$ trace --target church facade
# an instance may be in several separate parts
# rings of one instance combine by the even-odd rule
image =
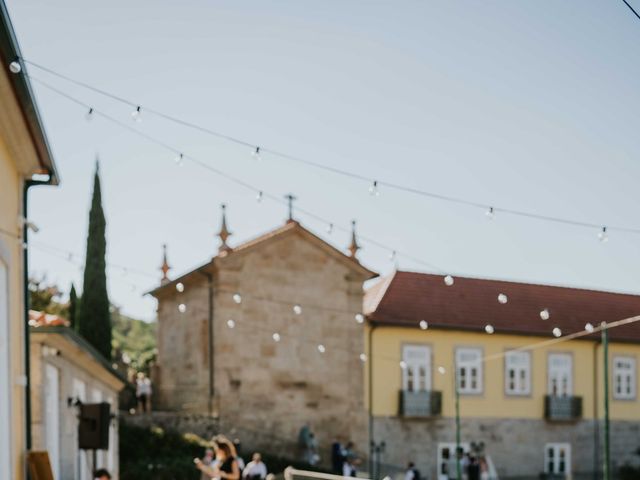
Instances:
[[[335,438],[351,439],[364,451],[367,445],[367,415],[364,405],[364,351],[363,282],[377,275],[360,264],[356,258],[358,248],[354,232],[349,255],[344,254],[312,233],[290,217],[284,225],[259,237],[231,248],[227,243],[229,235],[223,209],[219,253],[203,266],[169,281],[166,257],[163,266],[164,277],[160,286],[149,293],[158,300],[158,356],[154,376],[154,400],[156,409],[209,416],[225,432],[241,438],[246,445],[291,453],[301,428],[306,424],[314,434],[322,460],[328,462],[328,447]]]

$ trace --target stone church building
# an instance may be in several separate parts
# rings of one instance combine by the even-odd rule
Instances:
[[[358,247],[354,230],[348,255],[343,253],[305,228],[290,215],[285,224],[256,238],[232,247],[227,242],[229,235],[223,206],[219,253],[200,267],[176,278],[168,279],[169,267],[165,252],[162,284],[149,293],[158,300],[158,356],[154,376],[154,402],[158,410],[198,414],[214,419],[221,431],[240,437],[246,446],[283,452],[295,447],[300,429],[307,423],[315,435],[323,461],[328,461],[328,447],[337,436],[354,441],[360,450],[367,450],[367,415],[364,404],[364,353],[363,283],[377,275],[359,263],[356,257]]]

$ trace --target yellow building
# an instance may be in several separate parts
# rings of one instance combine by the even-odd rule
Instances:
[[[446,479],[456,447],[455,408],[456,373],[460,400],[461,444],[466,451],[483,444],[484,454],[500,478],[539,478],[540,474],[562,474],[575,478],[593,478],[593,472],[601,469],[604,361],[600,333],[566,341],[567,335],[640,314],[640,297],[606,292],[466,278],[445,279],[441,276],[397,271],[368,291],[365,302],[372,388],[367,395],[372,414],[372,441],[385,443],[383,462],[401,466],[412,460],[429,478]],[[640,402],[637,395],[640,323],[610,329],[609,368],[610,385],[611,449],[614,467],[639,461],[635,452],[640,446]]]
[[[41,183],[56,183],[55,169],[29,84],[20,64],[16,60],[19,56],[19,51],[4,3],[0,0],[0,479],[23,479],[25,470],[24,453],[28,446],[27,390],[28,386],[26,328],[27,321],[25,305],[25,263],[26,251],[23,247],[27,225],[24,220],[27,188],[33,179],[40,179]]]

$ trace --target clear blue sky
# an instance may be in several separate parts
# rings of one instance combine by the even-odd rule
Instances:
[[[497,205],[598,223],[640,227],[640,134],[640,23],[621,1],[317,1],[164,1],[8,0],[24,57],[136,101],[260,145],[378,178]],[[293,191],[301,206],[345,226],[356,217],[361,232],[455,273],[639,293],[640,236],[612,233],[609,243],[599,244],[596,231],[501,216],[488,222],[483,211],[385,190],[376,198],[369,197],[367,184],[308,169],[267,155],[257,164],[246,149],[147,116],[138,128],[278,196]],[[282,224],[286,213],[282,206],[266,201],[258,206],[253,194],[189,163],[181,168],[174,165],[174,155],[99,119],[87,123],[81,108],[34,84],[43,118],[62,178],[61,187],[36,189],[32,194],[32,219],[42,228],[33,241],[83,254],[94,158],[100,156],[108,235],[108,261],[159,274],[161,244],[167,242],[174,275],[205,262],[216,252],[220,202],[227,202],[233,242],[240,242]],[[147,319],[154,318],[154,302],[140,296],[155,280],[113,269],[109,274],[110,296],[125,312]],[[35,249],[30,267],[66,289],[72,280],[81,284],[79,267]],[[133,125],[130,109],[30,68],[32,74]],[[384,274],[392,270],[388,252],[365,244],[361,256],[364,264]],[[300,214],[302,223],[325,237],[325,226]],[[327,239],[340,248],[348,244],[348,234],[335,232]],[[400,257],[400,269],[424,269],[419,265]]]

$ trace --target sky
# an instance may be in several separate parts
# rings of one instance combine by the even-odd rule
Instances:
[[[607,243],[598,242],[598,230],[525,219],[501,214],[488,221],[484,209],[453,204],[384,188],[371,197],[368,182],[345,178],[267,154],[256,160],[249,149],[143,113],[146,106],[254,144],[372,178],[492,205],[606,225],[639,228],[640,126],[640,23],[621,1],[570,0],[564,1],[315,1],[113,0],[109,2],[26,0],[7,0],[23,55],[29,60],[142,105],[142,123],[133,122],[130,107],[66,82],[31,66],[28,73],[130,126],[278,198],[290,192],[297,196],[296,206],[346,229],[327,234],[326,223],[294,211],[299,222],[342,250],[348,245],[350,221],[356,218],[358,232],[391,248],[380,248],[362,241],[361,263],[384,275],[395,268],[640,293],[640,235],[611,231]],[[256,202],[256,190],[243,188],[193,163],[177,166],[174,153],[99,117],[87,122],[85,109],[35,82],[33,87],[61,178],[61,185],[30,190],[30,218],[40,229],[33,239],[30,269],[66,291],[73,281],[80,290],[94,165],[99,156],[104,208],[107,216],[108,263],[119,265],[108,270],[109,298],[126,313],[149,321],[155,317],[155,301],[143,293],[159,283],[162,246],[166,242],[173,277],[205,262],[217,253],[221,203],[226,203],[232,246],[279,226],[286,220],[286,207],[274,201]],[[391,249],[407,254],[390,261]]]

